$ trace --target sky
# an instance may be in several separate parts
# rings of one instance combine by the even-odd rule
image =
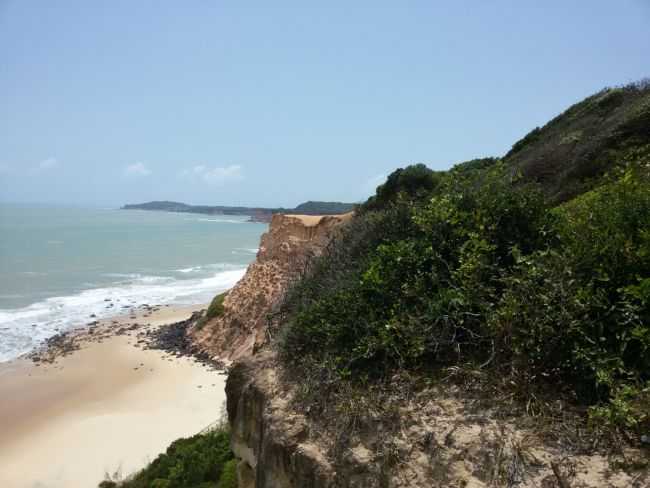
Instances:
[[[650,0],[563,0],[355,1],[302,2],[148,1],[0,0],[0,201],[113,206],[151,200],[175,200],[195,204],[281,206],[290,207],[307,200],[361,201],[394,169],[413,163],[424,163],[433,169],[446,169],[459,162],[478,157],[503,155],[518,139],[594,91],[650,76]]]

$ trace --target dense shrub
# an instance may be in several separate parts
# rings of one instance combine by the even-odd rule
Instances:
[[[399,198],[406,199],[410,201],[426,198],[430,193],[438,184],[438,174],[429,169],[423,164],[417,164],[403,168],[399,168],[389,175],[385,183],[379,186],[376,191],[376,195],[371,197],[361,208],[363,210],[374,210],[385,207],[388,203],[395,202]]]
[[[222,473],[218,483],[217,482],[216,488],[237,488],[238,484],[237,481],[237,477],[236,468],[237,462],[235,459],[231,459],[224,464]]]
[[[224,292],[215,296],[211,302],[207,310],[206,314],[206,318],[209,319],[215,318],[223,314],[224,310],[223,303],[228,292]]]
[[[527,184],[498,162],[436,176],[436,185],[427,185],[428,197],[410,187],[407,200],[402,191],[390,191],[390,197],[373,200],[372,211],[361,212],[345,236],[335,242],[309,275],[289,294],[285,307],[285,329],[279,348],[285,361],[313,374],[303,377],[334,378],[343,381],[382,377],[399,368],[422,372],[452,365],[475,365],[512,377],[512,383],[563,385],[578,401],[595,405],[592,414],[625,428],[637,427],[647,421],[643,409],[648,403],[647,383],[650,379],[650,188],[645,165],[637,163],[618,176],[613,174],[603,185],[560,207],[552,208],[537,187]],[[408,168],[389,181],[398,181]]]
[[[337,353],[326,360],[340,367],[346,375],[361,366],[372,374],[397,366],[418,366],[423,360],[432,361],[458,354],[459,347],[466,348],[478,347],[485,335],[481,321],[474,319],[488,308],[490,298],[496,291],[499,268],[513,264],[511,249],[515,245],[527,250],[532,249],[541,238],[540,223],[544,216],[543,201],[538,191],[523,185],[515,186],[498,166],[485,173],[454,175],[439,183],[439,189],[426,205],[410,205],[410,222],[397,233],[382,231],[384,238],[368,253],[362,269],[345,268],[353,279],[343,280],[349,285],[328,287],[310,304],[305,304],[292,316],[284,345],[285,351],[292,356],[331,351]],[[392,214],[396,206],[386,205]]]
[[[224,427],[217,430],[174,441],[163,454],[159,455],[152,463],[128,480],[113,486],[124,488],[232,488],[236,487],[236,475],[233,479],[235,464],[230,447],[230,434]],[[102,483],[112,483],[106,481]]]
[[[646,381],[650,374],[650,325],[648,311],[650,280],[650,187],[644,177],[629,172],[617,181],[584,195],[553,211],[558,239],[556,249],[549,249],[518,257],[518,265],[503,281],[508,285],[490,321],[495,333],[499,335],[504,349],[533,377],[542,375],[571,382],[578,393],[591,401],[607,398],[620,381]]]

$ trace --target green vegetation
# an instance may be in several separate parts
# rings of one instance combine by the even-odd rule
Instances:
[[[237,476],[236,469],[237,463],[236,459],[231,459],[225,463],[218,482],[215,488],[237,488]]]
[[[438,184],[438,179],[435,173],[430,170],[423,164],[418,164],[398,169],[388,176],[387,181],[376,189],[376,195],[371,197],[362,205],[362,209],[366,211],[376,209],[384,208],[388,203],[396,200],[400,194],[408,195],[409,199],[416,201],[426,198]]]
[[[354,204],[337,202],[330,202],[308,201],[297,206],[290,212],[298,214],[314,215],[333,214],[341,214],[349,212],[354,209]]]
[[[332,405],[341,426],[351,416],[358,420],[375,406],[368,392],[400,390],[406,378],[427,386],[452,376],[466,383],[479,383],[518,401],[529,412],[541,411],[544,399],[565,400],[587,412],[586,419],[596,433],[621,434],[632,443],[650,431],[650,83],[646,82],[605,90],[581,102],[520,140],[503,159],[483,158],[459,164],[447,172],[434,172],[420,164],[396,170],[368,201],[359,206],[351,222],[287,294],[275,321],[280,358],[298,386],[305,409],[315,419]],[[236,472],[227,431],[223,429],[174,442],[167,451],[130,480],[120,483],[106,481],[100,486],[129,488],[236,487]],[[223,314],[224,293],[213,299],[202,322]],[[343,211],[343,207],[317,206],[308,201],[302,213]]]
[[[215,296],[211,302],[206,312],[196,323],[196,328],[200,330],[206,325],[209,320],[216,318],[222,315],[224,311],[223,303],[228,292],[224,292]]]
[[[363,387],[386,382],[398,371],[433,380],[450,367],[484,372],[510,386],[516,396],[529,405],[546,391],[588,408],[592,426],[630,434],[647,433],[650,428],[650,101],[650,88],[645,84],[600,92],[519,141],[503,160],[489,158],[461,164],[447,172],[432,172],[420,164],[395,171],[359,211],[346,231],[313,266],[310,274],[294,286],[283,303],[279,349],[288,370],[300,371],[299,383],[318,415],[318,403],[336,395],[344,384]]]
[[[144,469],[125,481],[119,482],[107,480],[100,483],[99,488],[236,488],[236,462],[230,449],[230,434],[223,426],[213,431],[174,441],[167,449],[165,453],[160,455]]]
[[[206,319],[212,319],[217,317],[223,314],[224,310],[223,303],[226,296],[228,292],[224,292],[215,296],[211,302],[207,310],[206,315]]]
[[[621,156],[629,150],[647,143],[650,129],[650,81],[644,80],[625,87],[606,89],[576,104],[541,128],[536,128],[515,144],[511,150],[504,158],[509,167],[519,169],[526,180],[540,182],[546,195],[555,203],[568,200],[590,189],[595,182],[619,163]]]

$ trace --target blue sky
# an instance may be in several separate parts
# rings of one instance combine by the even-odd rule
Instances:
[[[156,199],[169,199],[203,204],[294,205],[309,199],[356,201],[367,197],[381,179],[396,167],[421,161],[437,170],[474,157],[504,154],[517,139],[579,100],[605,86],[630,82],[650,75],[650,0],[507,1],[503,0],[380,2],[287,2],[155,1],[0,1],[0,201],[112,205]]]

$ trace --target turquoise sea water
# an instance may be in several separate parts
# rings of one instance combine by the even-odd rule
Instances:
[[[267,229],[265,224],[246,222],[247,217],[213,216],[189,214],[108,209],[15,206],[2,204],[0,208],[0,361],[6,361],[28,351],[58,331],[82,325],[92,320],[91,315],[103,318],[123,312],[127,307],[145,304],[189,304],[206,302],[217,293],[232,286],[243,274],[248,263],[254,259],[261,234]]]

